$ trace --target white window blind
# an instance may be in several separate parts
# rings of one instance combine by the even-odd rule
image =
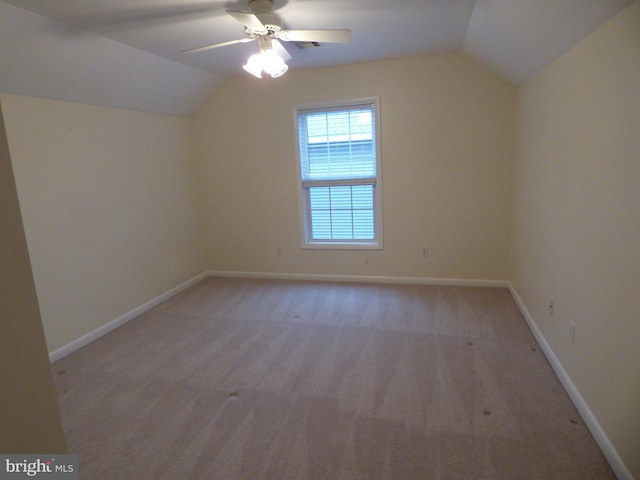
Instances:
[[[300,109],[297,113],[300,177],[302,191],[306,242],[315,242],[345,244],[377,244],[378,217],[376,213],[377,203],[378,169],[376,114],[376,104],[375,102],[317,109]]]

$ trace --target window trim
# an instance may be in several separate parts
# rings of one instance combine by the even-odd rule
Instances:
[[[295,104],[292,109],[294,128],[294,138],[297,181],[297,188],[299,211],[299,223],[301,248],[306,249],[366,250],[377,249],[383,249],[382,198],[382,179],[380,135],[380,100],[378,96],[372,97],[313,103]],[[341,179],[333,180],[334,184],[351,185],[374,185],[374,239],[369,241],[357,240],[311,240],[310,235],[310,222],[307,195],[304,189],[314,186],[319,186],[315,181],[302,181],[302,170],[300,154],[300,147],[298,117],[300,113],[315,111],[338,111],[348,108],[354,108],[360,106],[373,106],[375,127],[374,127],[376,159],[376,176],[372,177],[353,179]]]

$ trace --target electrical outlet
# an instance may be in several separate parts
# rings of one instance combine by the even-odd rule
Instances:
[[[421,250],[421,256],[426,258],[427,256],[428,258],[429,251],[428,247],[424,246]]]
[[[575,323],[571,321],[570,323],[569,321],[569,335],[571,342],[571,343],[575,343],[575,335],[576,327]]]

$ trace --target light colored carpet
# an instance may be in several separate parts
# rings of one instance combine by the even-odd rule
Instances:
[[[550,479],[567,480],[612,479],[616,478],[547,362],[506,289],[300,282],[248,279],[209,278],[52,366],[69,448],[80,457],[81,479],[248,479],[456,479]]]

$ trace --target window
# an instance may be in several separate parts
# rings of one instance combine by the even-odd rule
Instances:
[[[298,165],[303,247],[310,248],[382,248],[381,203],[381,176],[379,148],[379,102],[377,98],[328,105],[300,106],[295,109],[298,145]]]

